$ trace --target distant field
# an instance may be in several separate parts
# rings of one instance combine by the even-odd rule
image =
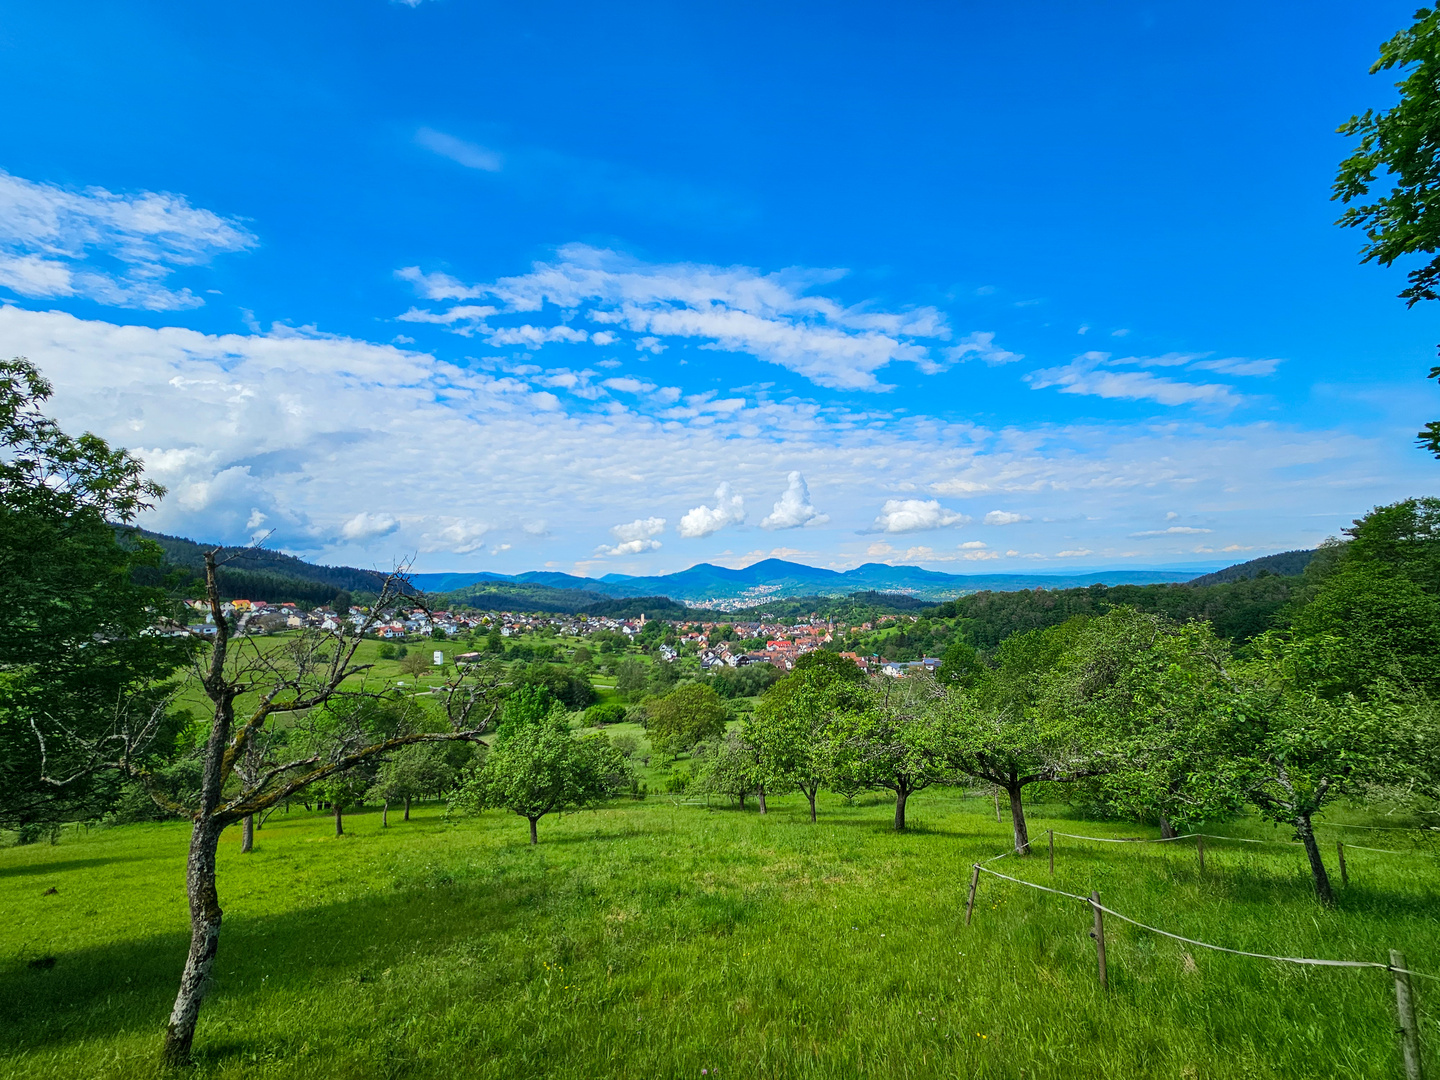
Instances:
[[[771,816],[677,805],[656,797],[540,823],[541,845],[531,849],[522,820],[499,812],[450,824],[433,803],[382,831],[378,812],[351,815],[341,840],[326,815],[298,810],[271,818],[248,857],[228,835],[219,860],[225,923],[215,985],[197,1034],[198,1077],[747,1077],[1399,1077],[1391,980],[1384,972],[1299,968],[1199,951],[1110,921],[1110,992],[1098,989],[1086,908],[994,879],[984,879],[973,927],[963,925],[970,862],[1003,851],[1008,839],[987,802],[927,791],[912,800],[912,832],[892,834],[889,805],[865,795],[852,808],[828,797],[816,827],[804,819],[802,799],[774,800]],[[185,950],[184,824],[126,826],[0,852],[0,1077],[133,1077],[150,1075]],[[1429,855],[1352,854],[1352,883],[1332,913],[1318,908],[1295,850],[1211,842],[1203,875],[1191,847],[1125,847],[1062,841],[1054,880],[1041,857],[1000,863],[1005,872],[1080,893],[1099,888],[1107,904],[1143,920],[1222,945],[1292,955],[1378,959],[1400,947],[1419,970],[1440,971],[1440,868]],[[1420,984],[1421,1016],[1434,1054],[1440,987]],[[1092,835],[1138,835],[1138,828],[1063,820],[1056,827]],[[1373,847],[1400,846],[1399,834],[1371,834]]]

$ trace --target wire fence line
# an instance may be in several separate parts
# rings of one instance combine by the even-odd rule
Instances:
[[[1440,976],[1433,975],[1374,961],[1340,960],[1317,958],[1286,957],[1230,948],[1186,937],[1141,922],[1087,897],[1031,882],[998,872],[980,863],[972,864],[976,871],[994,876],[1032,889],[1057,895],[1083,903],[1087,906],[1104,912],[1139,928],[1185,943],[1219,952],[1300,965],[1358,968],[1379,968],[1395,974],[1403,974],[1440,982]]]
[[[1185,839],[1200,838],[1232,842],[1289,846],[1303,846],[1302,842],[1289,840],[1247,838],[1200,832],[1162,838],[1120,838],[1094,837],[1065,833],[1054,830],[1046,830],[1055,836],[1093,842],[1110,843],[1135,843],[1152,844],[1169,843]],[[1398,849],[1382,849],[1345,843],[1346,850],[1355,850],[1402,855],[1422,854],[1429,855],[1433,853],[1417,849],[1406,850]]]

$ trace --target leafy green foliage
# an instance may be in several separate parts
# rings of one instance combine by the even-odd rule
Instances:
[[[119,794],[118,773],[90,771],[86,746],[120,724],[143,724],[165,709],[166,681],[194,652],[191,640],[154,634],[155,623],[172,612],[162,590],[136,584],[135,570],[159,565],[159,550],[125,530],[118,534],[111,522],[126,523],[164,494],[162,488],[144,479],[140,461],[91,434],[70,437],[40,411],[52,389],[32,364],[20,359],[0,363],[0,578],[6,585],[0,608],[0,823],[22,826],[101,814]],[[164,719],[141,767],[159,767],[173,750],[182,721]]]
[[[726,708],[712,688],[698,683],[683,683],[665,697],[647,702],[647,730],[653,747],[673,757],[688,751],[701,742],[719,737],[724,733],[727,716]]]
[[[561,718],[553,715],[497,735],[495,744],[482,765],[470,775],[451,802],[461,812],[476,812],[491,808],[506,808],[530,822],[531,843],[538,843],[537,822],[547,814],[560,813],[593,805],[629,789],[634,774],[628,761],[603,734],[575,737]]]

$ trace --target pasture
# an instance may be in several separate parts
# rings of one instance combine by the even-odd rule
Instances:
[[[341,839],[326,814],[293,808],[264,825],[252,856],[240,855],[238,829],[221,845],[219,879],[225,922],[215,983],[196,1037],[196,1077],[894,1077],[1399,1077],[1392,981],[1385,972],[1293,967],[1199,950],[1108,922],[1110,989],[1097,986],[1089,911],[1069,900],[983,877],[972,927],[963,925],[970,864],[1005,850],[1010,837],[988,801],[928,790],[912,800],[910,832],[893,834],[886,800],[825,798],[813,827],[799,798],[772,799],[770,815],[676,804],[657,797],[540,822],[540,846],[531,848],[523,821],[500,811],[452,822],[432,803],[382,831],[378,811],[350,813]],[[170,823],[65,833],[60,843],[0,850],[0,1078],[155,1076],[159,1040],[185,953],[187,928],[182,878],[188,826]],[[1034,811],[1037,855],[994,864],[1006,873],[1078,893],[1100,888],[1105,904],[1151,924],[1217,944],[1285,955],[1383,960],[1398,947],[1418,971],[1440,972],[1440,866],[1405,833],[1345,835],[1346,841],[1416,849],[1410,856],[1355,853],[1335,911],[1317,906],[1299,848],[1208,842],[1203,873],[1191,845],[1108,845],[1061,841],[1053,880],[1045,868],[1044,828],[1098,836],[1138,836],[1142,827],[1079,821],[1048,805]],[[1439,1052],[1440,984],[1417,984],[1428,1051]],[[1260,838],[1284,833],[1243,821],[1221,830]],[[1338,830],[1321,828],[1330,858]]]

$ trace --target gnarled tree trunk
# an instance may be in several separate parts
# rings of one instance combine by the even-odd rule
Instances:
[[[896,791],[896,801],[894,821],[894,827],[896,831],[903,831],[906,827],[905,813],[909,790],[900,786]]]
[[[1330,907],[1334,905],[1334,898],[1327,872],[1322,860],[1314,834],[1310,815],[1302,814],[1296,816],[1295,825],[1296,832],[1304,846],[1308,857],[1318,899],[1323,905]]]
[[[815,823],[817,819],[816,814],[816,799],[818,787],[811,787],[804,789],[809,805],[811,823]]]
[[[216,886],[216,852],[223,827],[203,817],[195,822],[188,856],[186,881],[192,937],[178,993],[167,1028],[162,1055],[164,1063],[169,1066],[188,1065],[200,1008],[209,987],[211,973],[217,951],[222,917]]]
[[[758,785],[757,794],[759,806],[759,813],[764,816],[768,812],[767,808],[764,784]]]
[[[528,818],[530,830],[530,841],[532,845],[538,844],[538,839],[537,826],[538,818],[532,817]]]
[[[1029,854],[1030,843],[1028,835],[1028,827],[1025,816],[1022,799],[1023,785],[1017,782],[1013,782],[1006,785],[1007,794],[1009,798],[1015,851],[1023,856]]]
[[[1179,835],[1166,814],[1162,813],[1159,816],[1159,823],[1162,839],[1172,839]]]
[[[242,827],[242,840],[241,853],[248,853],[253,852],[255,824],[253,815],[246,815],[243,820]]]
[[[335,827],[335,835],[338,837],[343,835],[342,810],[341,805],[338,801],[333,804]]]

